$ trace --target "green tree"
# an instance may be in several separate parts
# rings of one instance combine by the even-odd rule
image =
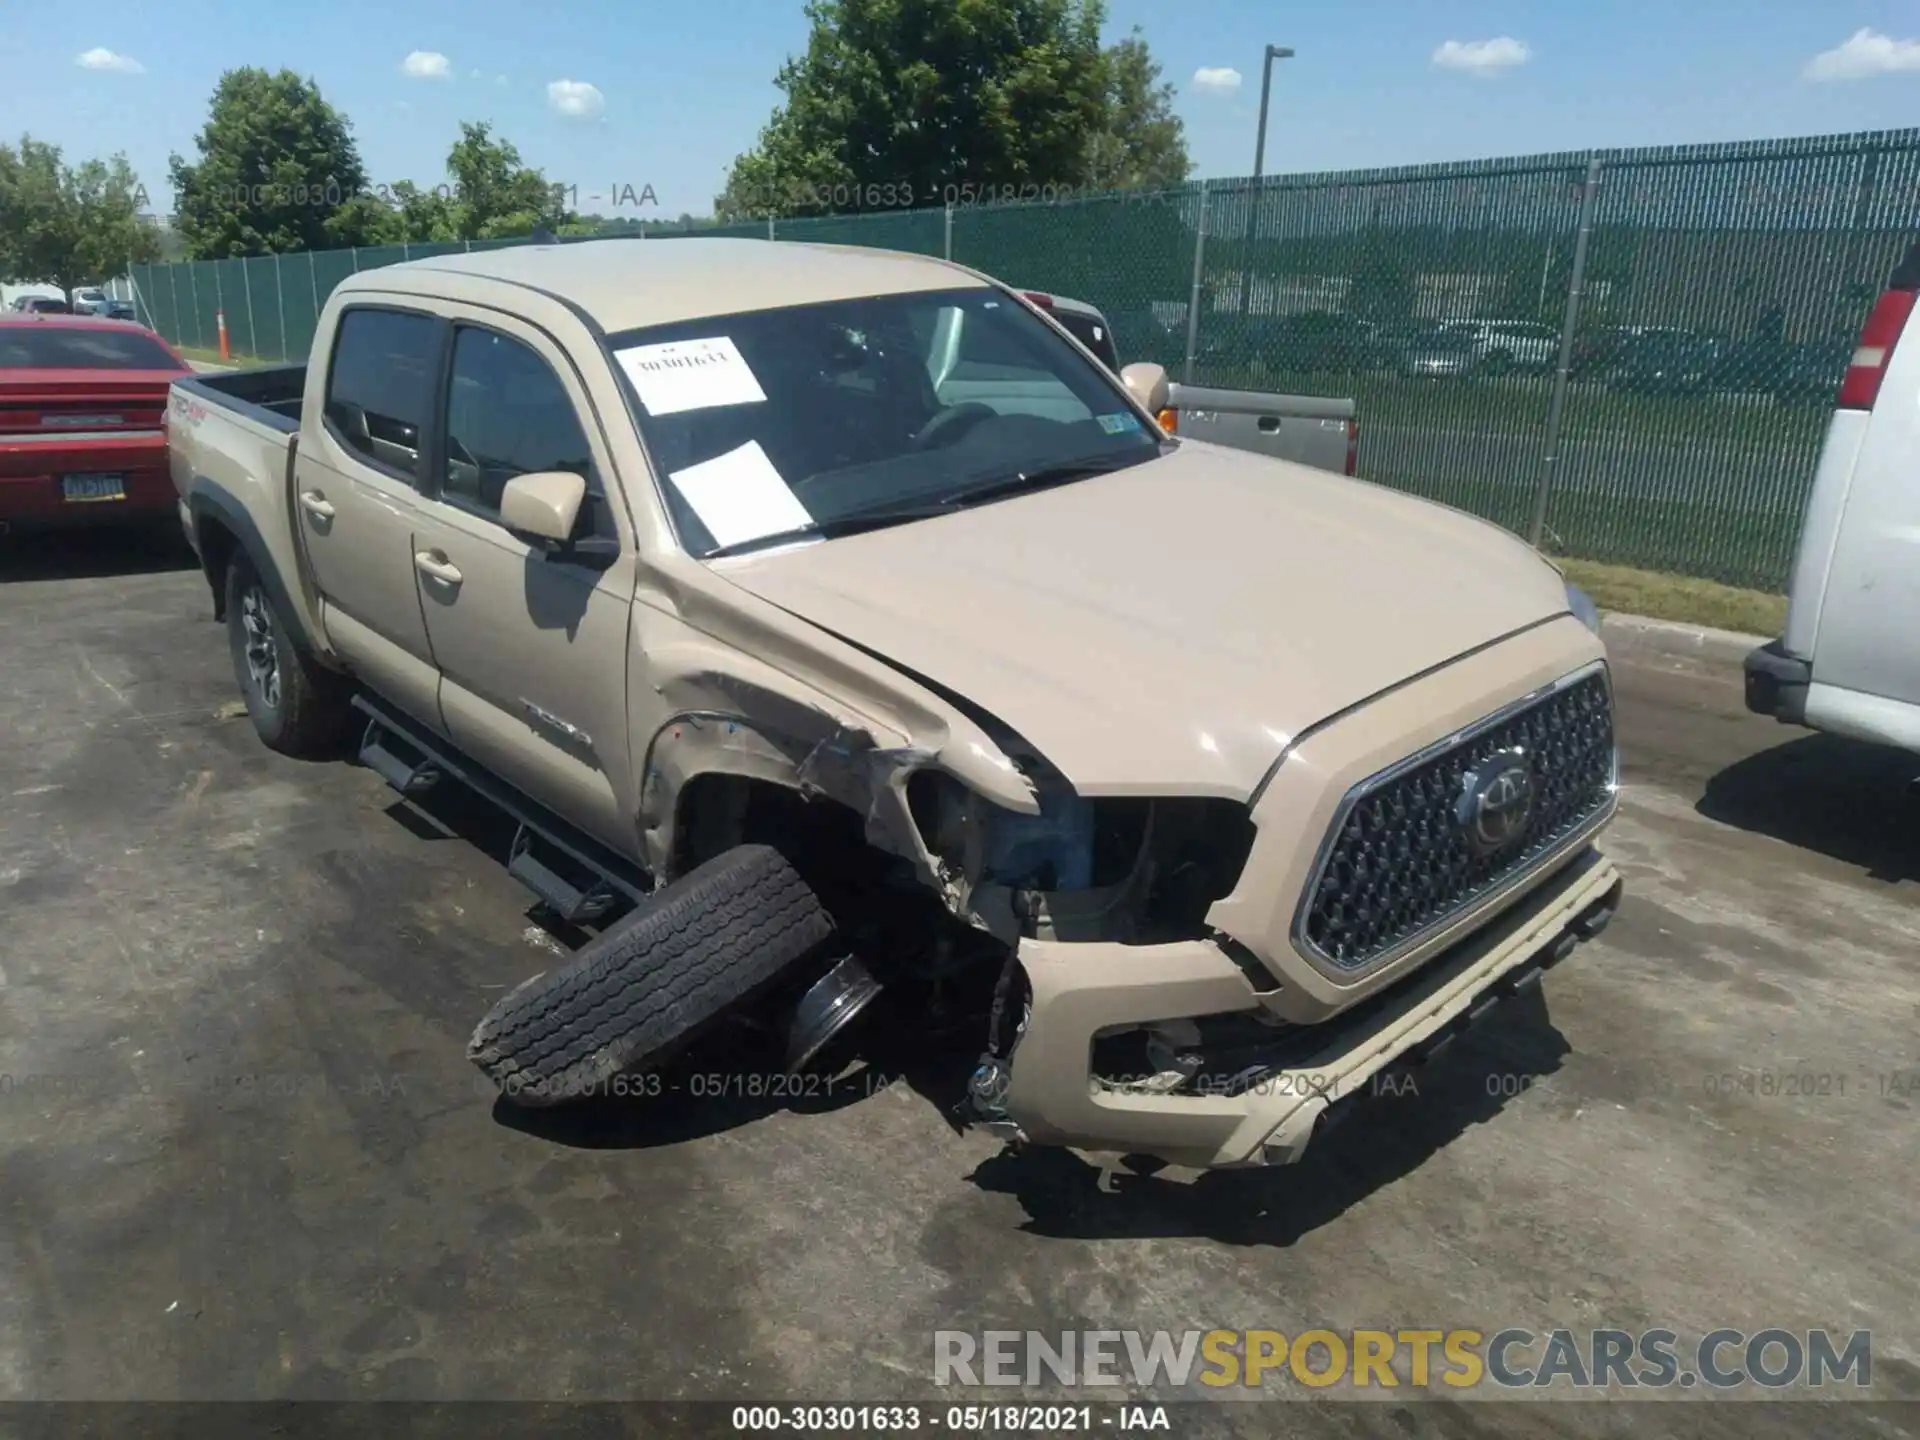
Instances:
[[[347,119],[323,98],[316,84],[284,69],[275,74],[252,67],[224,72],[214,92],[208,121],[195,141],[200,159],[192,165],[176,153],[169,167],[175,194],[175,223],[194,258],[228,258],[365,243],[378,237],[368,229],[382,224],[382,207],[366,194],[366,175]]]
[[[159,255],[159,233],[139,212],[145,195],[123,154],[70,167],[64,163],[60,148],[24,135],[17,150],[0,144],[0,270],[19,279],[52,284],[66,290],[121,274],[129,263],[147,263]]]
[[[0,279],[19,279],[21,274],[18,251],[21,228],[15,198],[20,180],[19,156],[10,145],[0,142]]]
[[[556,229],[573,221],[559,188],[549,183],[541,171],[524,165],[515,145],[494,136],[487,122],[461,122],[461,138],[452,146],[446,166],[452,189],[450,208],[455,238],[465,240],[526,235],[540,225]]]
[[[382,243],[418,242],[446,242],[462,239],[456,208],[447,187],[423,189],[411,181],[401,181],[392,186],[390,203],[382,201],[387,214],[377,226]]]
[[[940,204],[953,186],[963,195],[985,188],[1083,184],[1091,141],[1108,114],[1108,70],[1098,37],[1105,10],[1100,0],[811,0],[806,12],[812,24],[807,51],[783,64],[776,81],[784,96],[752,150],[736,159],[715,208],[721,218]]]
[[[1181,119],[1173,112],[1174,87],[1161,79],[1162,67],[1152,57],[1138,26],[1128,37],[1107,48],[1102,58],[1105,71],[1105,112],[1102,124],[1089,138],[1083,182],[1096,189],[1169,188],[1185,183],[1192,168]]]

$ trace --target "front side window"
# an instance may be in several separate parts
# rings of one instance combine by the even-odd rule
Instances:
[[[1100,317],[1056,308],[1052,317],[1109,368],[1117,372],[1120,368],[1110,330]]]
[[[821,534],[898,516],[902,521],[979,502],[1022,483],[1053,483],[1156,458],[1161,448],[1113,379],[1022,306],[992,288],[871,297],[716,317],[619,334],[610,344],[636,399],[643,437],[664,480],[669,508],[688,550],[701,556],[775,536]]]
[[[498,515],[503,486],[516,475],[566,470],[592,482],[591,448],[572,401],[557,375],[542,357],[521,342],[489,330],[462,326],[456,333],[447,400],[446,457],[441,493],[487,515]]]
[[[440,330],[437,321],[420,314],[363,307],[344,312],[335,338],[325,404],[325,419],[338,440],[368,461],[412,481],[418,478],[421,440],[429,412]]]

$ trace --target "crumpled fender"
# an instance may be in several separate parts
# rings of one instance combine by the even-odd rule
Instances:
[[[905,679],[886,672],[857,674],[858,705],[702,632],[686,630],[674,645],[648,650],[647,667],[670,717],[642,742],[640,823],[646,862],[656,875],[669,873],[676,837],[678,795],[696,776],[720,773],[774,783],[848,806],[863,817],[869,843],[912,862],[926,882],[945,893],[946,886],[913,821],[906,800],[906,781],[916,769],[939,768],[1006,810],[1037,815],[1040,803],[1031,784],[977,724]],[[856,673],[872,663],[859,656]]]

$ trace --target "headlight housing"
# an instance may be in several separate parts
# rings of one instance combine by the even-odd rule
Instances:
[[[1597,606],[1590,596],[1570,582],[1566,582],[1565,589],[1569,609],[1576,618],[1597,636],[1601,633],[1601,618]]]

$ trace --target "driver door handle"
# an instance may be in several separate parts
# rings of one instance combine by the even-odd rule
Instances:
[[[335,515],[335,508],[326,500],[320,491],[305,491],[300,496],[300,503],[303,509],[316,520],[331,520]]]
[[[430,578],[450,586],[458,586],[463,578],[461,571],[445,559],[444,555],[430,551],[415,552],[414,559],[417,570]]]

